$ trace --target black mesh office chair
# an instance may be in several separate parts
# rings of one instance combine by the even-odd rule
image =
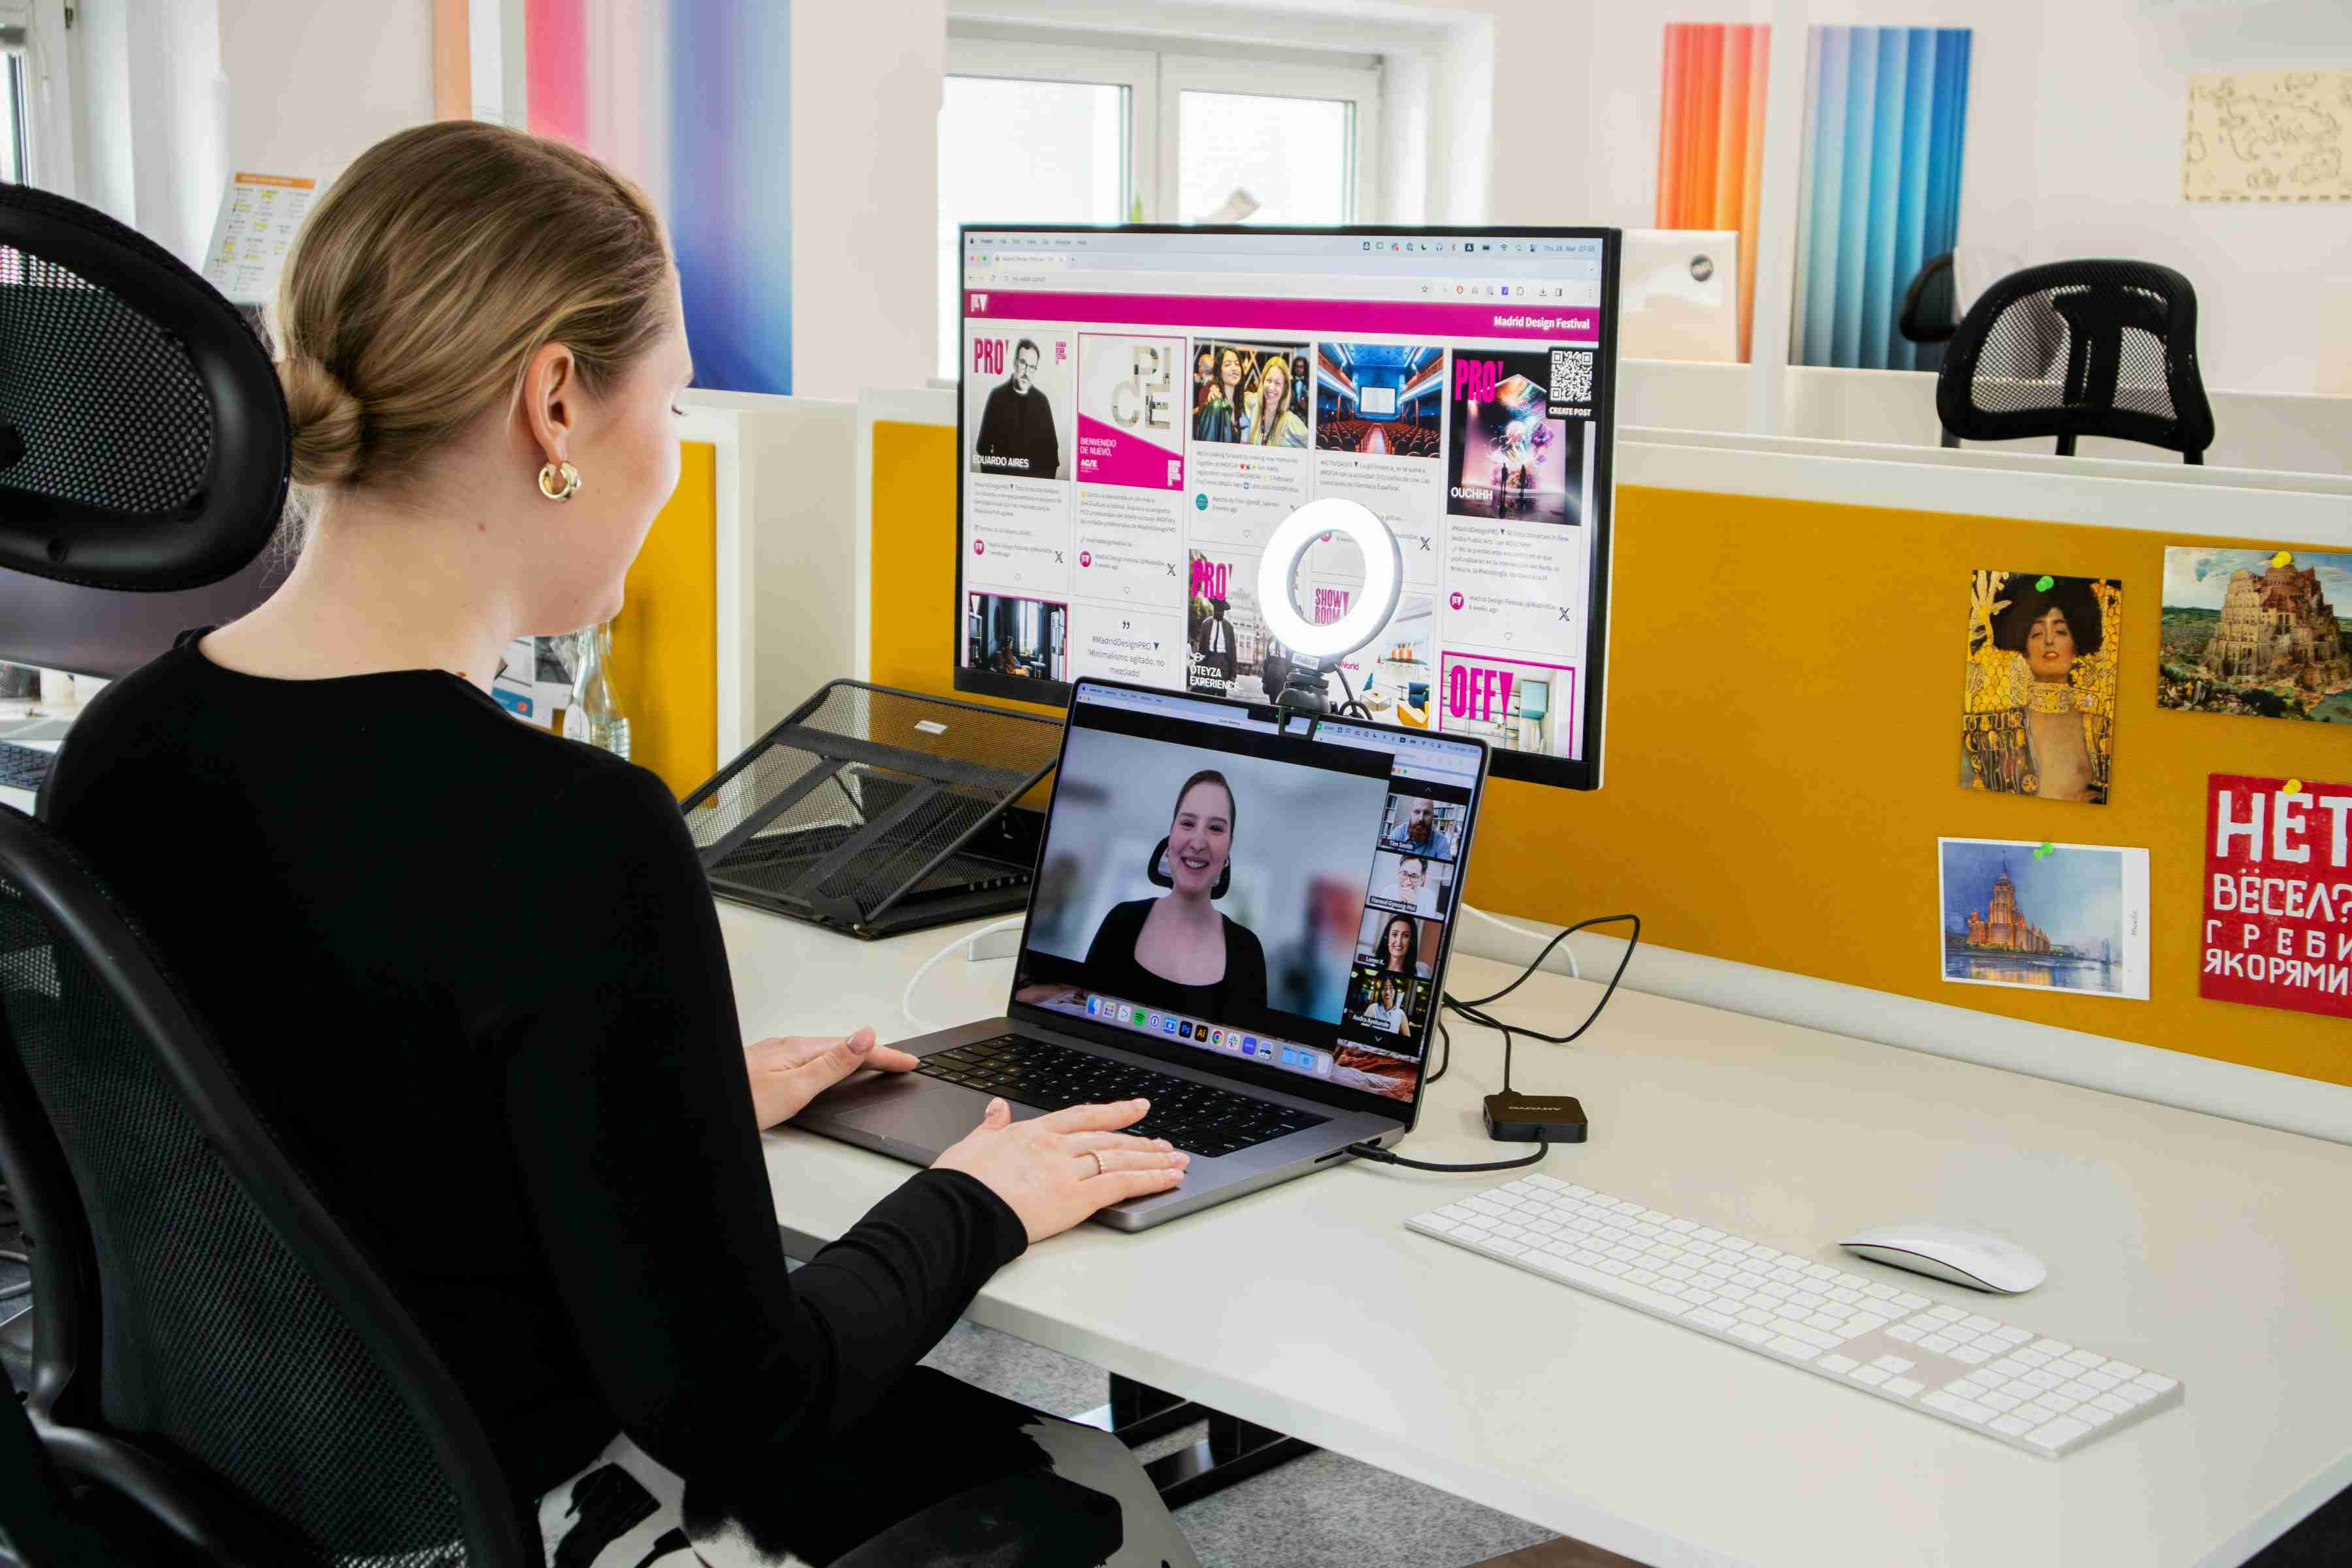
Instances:
[[[1897,331],[1906,340],[1924,346],[1948,343],[1956,330],[1956,296],[1952,252],[1947,251],[1928,259],[1910,281],[1897,313]]]
[[[367,1254],[260,1122],[157,956],[74,850],[25,815],[0,807],[0,1158],[29,1235],[37,1315],[26,1413],[77,1512],[108,1526],[117,1563],[145,1562],[156,1539],[206,1563],[519,1568],[537,1554],[469,1405]],[[267,353],[230,305],[169,255],[99,213],[38,192],[0,185],[0,566],[96,589],[172,590],[235,574],[268,543],[286,489],[290,444],[285,407]],[[0,1510],[26,1510],[59,1493],[22,1464],[0,1471]]]
[[[2095,435],[2146,443],[2181,452],[2186,463],[2198,464],[2214,437],[2213,419],[2197,365],[2195,291],[2182,274],[2145,262],[2094,259],[2058,262],[2015,271],[1997,280],[1970,308],[1948,343],[1936,393],[1939,417],[1951,436],[1974,441],[2054,436],[2058,454],[2073,456],[2079,436]]]

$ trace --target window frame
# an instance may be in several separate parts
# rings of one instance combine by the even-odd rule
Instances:
[[[0,90],[13,90],[17,136],[21,143],[23,184],[69,197],[77,196],[77,104],[74,76],[78,67],[78,28],[67,19],[68,0],[0,0],[0,26],[22,30],[23,42],[4,51],[11,81],[0,81]]]
[[[1384,79],[1378,60],[1362,66],[1329,61],[1266,58],[1264,51],[1205,52],[1192,50],[1159,55],[1159,211],[1169,216],[1157,221],[1188,222],[1179,210],[1181,95],[1187,90],[1347,102],[1350,109],[1348,206],[1339,221],[1343,226],[1381,222],[1385,209],[1382,198],[1381,120]]]
[[[942,76],[1115,86],[1126,89],[1125,160],[1119,205],[1121,221],[1125,221],[1139,195],[1144,204],[1144,221],[1153,221],[1158,185],[1158,59],[1151,51],[1050,42],[1029,42],[958,32],[949,34]]]
[[[942,76],[1076,83],[1125,88],[1128,109],[1119,221],[1172,224],[1182,222],[1178,213],[1181,92],[1190,89],[1347,101],[1351,110],[1350,175],[1345,225],[1383,221],[1386,212],[1381,114],[1386,86],[1381,56],[1375,54],[1323,56],[1318,51],[1186,41],[1183,49],[1153,48],[1154,38],[1086,44],[1031,30],[979,24],[950,24],[943,57]],[[950,366],[958,357],[960,327],[952,316],[940,321],[940,339]],[[940,298],[953,300],[961,276],[939,280]],[[960,268],[961,258],[951,256],[944,265]]]
[[[25,88],[25,63],[23,54],[14,49],[0,49],[0,97],[5,97],[6,107],[5,134],[0,142],[0,183],[30,185],[33,182],[31,142],[28,124],[29,107]]]
[[[6,99],[6,137],[0,141],[0,174],[7,183],[33,184],[35,171],[35,134],[29,121],[33,109],[29,80],[32,50],[35,47],[34,20],[29,5],[23,0],[0,0],[0,32],[16,34],[19,41],[14,44],[0,43],[0,97]]]

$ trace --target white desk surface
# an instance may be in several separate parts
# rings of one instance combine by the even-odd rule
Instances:
[[[1430,1174],[1357,1163],[1311,1175],[1135,1236],[1087,1226],[1035,1247],[994,1278],[972,1309],[976,1321],[1650,1563],[1822,1567],[2235,1564],[2352,1480],[2352,1249],[2344,1245],[2352,1147],[1623,990],[1576,1047],[1520,1047],[1517,1085],[1580,1095],[1594,1123],[1590,1142],[1556,1149],[1540,1169],[2143,1364],[2185,1381],[2186,1405],[2062,1460],[2039,1458],[1403,1229],[1402,1219],[1507,1176]],[[906,978],[963,926],[868,944],[721,903],[744,1027],[755,1036],[876,1027],[885,1041],[916,1033],[898,1008]],[[1853,1258],[1832,1245],[1848,1226],[1923,1215],[2011,1237],[2051,1265],[2050,1281],[2022,1298],[1986,1298]],[[839,1236],[907,1173],[887,1158],[785,1129],[766,1138],[779,1224],[804,1247]],[[1502,1157],[1479,1130],[1478,1096],[1499,1087],[1499,1038],[1456,1026],[1454,1063],[1401,1152],[1435,1161]],[[926,976],[916,1011],[944,1022],[1001,1013],[1012,964],[957,956]],[[1554,1031],[1584,1016],[1599,987],[1544,973],[1502,1005]],[[1457,994],[1495,988],[1514,971],[1463,957],[1451,976]]]

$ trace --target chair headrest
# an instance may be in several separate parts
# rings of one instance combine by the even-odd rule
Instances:
[[[26,186],[0,185],[0,568],[86,587],[155,592],[202,587],[240,572],[262,552],[278,524],[290,475],[291,438],[285,402],[267,347],[227,300],[163,248],[91,207]]]

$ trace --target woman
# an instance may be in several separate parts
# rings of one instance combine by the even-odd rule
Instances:
[[[675,402],[691,376],[676,276],[658,219],[638,190],[580,152],[484,121],[450,121],[402,132],[360,155],[307,220],[285,272],[276,316],[297,479],[320,500],[314,529],[283,588],[236,624],[194,633],[93,702],[56,762],[43,807],[139,917],[270,1124],[345,1216],[368,1220],[381,1266],[477,1406],[517,1508],[539,1522],[550,1560],[598,1567],[644,1559],[644,1523],[669,1521],[662,1563],[830,1563],[881,1535],[953,1533],[954,1498],[1033,1500],[1116,1458],[1025,1410],[916,1367],[997,1267],[1114,1200],[1175,1185],[1182,1156],[1119,1131],[1143,1107],[1084,1108],[1017,1123],[996,1100],[971,1133],[788,1279],[758,1135],[855,1070],[914,1067],[872,1035],[742,1042],[715,906],[674,798],[655,773],[511,720],[488,693],[508,641],[603,622],[621,608],[623,576],[680,471]],[[1165,1521],[1126,1509],[1127,1562],[1192,1559]],[[1078,1483],[1071,1520],[1100,1513],[1101,1494]],[[256,951],[269,954],[271,983],[250,983]]]
[[[1238,808],[1231,787],[1222,773],[1205,769],[1188,777],[1178,792],[1167,837],[1154,850],[1149,875],[1171,893],[1117,904],[1104,916],[1085,959],[1090,982],[1097,989],[1217,1020],[1244,1019],[1267,1006],[1265,956],[1256,934],[1213,907],[1227,891]]]
[[[1965,699],[1961,784],[1973,787],[2093,804],[2105,804],[2111,752],[2112,700],[2105,679],[2077,667],[2105,646],[2110,584],[2088,580],[1984,572],[1976,576],[1971,612],[1971,655]],[[2026,584],[2006,600],[1997,597],[2008,584]]]
[[[1375,1004],[1367,1009],[1366,1018],[1376,1026],[1391,1033],[1403,1033],[1405,1026],[1404,1012],[1399,1004],[1397,981],[1384,978],[1380,984]]]
[[[1400,913],[1391,915],[1383,925],[1379,942],[1374,946],[1372,959],[1383,973],[1412,977],[1427,977],[1428,971],[1418,959],[1418,926],[1411,917]]]
[[[1197,440],[1229,443],[1240,440],[1244,405],[1242,387],[1244,373],[1241,351],[1228,344],[1218,351],[1218,374],[1195,418],[1193,436]]]
[[[1276,354],[1265,361],[1251,408],[1251,421],[1245,438],[1248,444],[1303,448],[1310,445],[1307,423],[1290,407],[1289,390],[1291,374],[1286,359]]]

